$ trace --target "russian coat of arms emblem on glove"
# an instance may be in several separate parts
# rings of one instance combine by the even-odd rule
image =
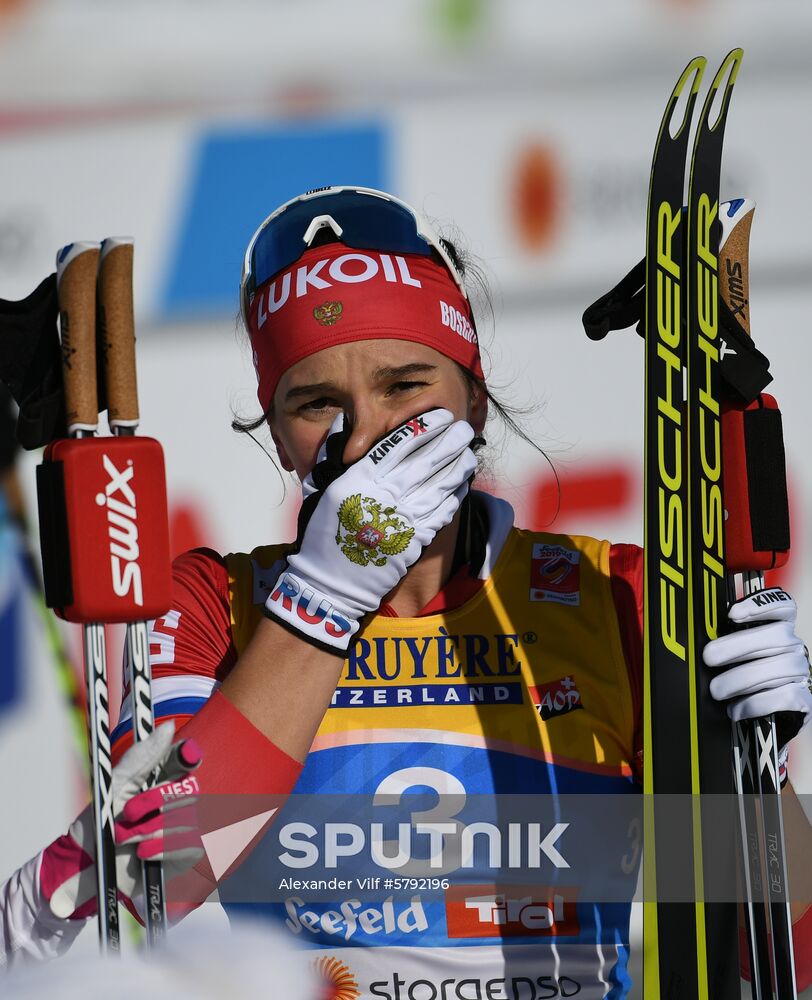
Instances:
[[[344,499],[338,510],[339,527],[335,538],[343,553],[351,562],[364,566],[370,565],[381,566],[386,564],[388,557],[399,554],[407,548],[414,534],[414,528],[408,528],[402,518],[396,516],[396,507],[385,507],[371,498],[362,498],[359,493]]]

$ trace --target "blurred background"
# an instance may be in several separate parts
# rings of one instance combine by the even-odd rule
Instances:
[[[642,541],[642,341],[629,331],[594,345],[583,335],[580,313],[643,256],[649,161],[666,97],[687,59],[703,52],[714,66],[738,44],[746,51],[728,123],[721,197],[751,196],[758,202],[752,238],[751,294],[754,336],[773,362],[774,388],[784,410],[793,515],[793,560],[782,578],[801,606],[801,635],[812,636],[812,582],[805,563],[812,556],[811,341],[804,326],[812,265],[812,230],[808,193],[811,7],[799,1],[772,7],[742,0],[586,0],[542,4],[534,0],[357,0],[339,5],[332,0],[1,0],[0,5],[0,297],[21,298],[54,268],[54,251],[68,241],[129,234],[136,243],[136,304],[142,432],[160,438],[166,452],[174,552],[204,543],[226,553],[289,537],[297,507],[297,487],[247,438],[231,432],[230,419],[259,413],[247,342],[239,332],[237,292],[243,248],[259,222],[279,203],[314,186],[351,183],[383,188],[413,203],[480,260],[493,307],[480,309],[479,325],[492,385],[502,399],[528,409],[522,425],[547,452],[562,481],[560,511],[550,467],[529,446],[494,427],[489,431],[491,486],[516,504],[519,524]],[[4,807],[0,832],[0,877],[62,832],[85,798],[80,745],[66,700],[79,698],[71,664],[80,658],[78,629],[54,631],[53,618],[22,597],[19,538],[0,533],[0,769]],[[17,460],[17,485],[6,476],[7,501],[36,526],[34,469],[41,456],[27,453]],[[807,732],[795,748],[790,771],[798,790],[812,793],[812,739]],[[114,706],[118,703],[121,636],[110,630]],[[68,658],[55,654],[60,636]]]

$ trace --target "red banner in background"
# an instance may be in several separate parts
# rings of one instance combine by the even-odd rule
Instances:
[[[629,464],[618,461],[609,463],[580,464],[579,469],[560,471],[558,481],[549,473],[542,475],[530,489],[529,529],[535,530],[550,530],[559,532],[578,529],[578,517],[586,513],[611,516],[628,515],[641,501],[639,475]]]

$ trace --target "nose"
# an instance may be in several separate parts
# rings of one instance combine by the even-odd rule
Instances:
[[[344,464],[352,464],[364,456],[373,446],[378,441],[402,422],[400,418],[394,415],[391,410],[380,408],[367,401],[360,405],[356,405],[345,411],[345,418],[350,424],[350,432],[344,451],[343,458]]]

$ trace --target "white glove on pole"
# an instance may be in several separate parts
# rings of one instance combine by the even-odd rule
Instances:
[[[145,741],[132,745],[113,770],[113,813],[115,820],[117,880],[119,895],[132,911],[134,899],[143,893],[141,862],[146,859],[162,861],[166,881],[186,870],[203,856],[202,842],[197,831],[196,796],[198,789],[197,779],[190,773],[200,761],[200,753],[193,741],[186,741],[173,748],[174,722],[159,726]],[[61,918],[82,919],[96,912],[96,882],[94,854],[93,819],[90,805],[71,825],[67,834],[44,850],[39,883],[54,915]],[[144,791],[158,768],[161,783]]]
[[[724,668],[711,682],[710,691],[715,700],[728,702],[727,713],[733,721],[779,715],[779,745],[785,745],[808,722],[812,713],[812,693],[810,689],[810,666],[804,643],[795,633],[797,607],[792,597],[779,587],[753,594],[734,603],[728,611],[730,621],[739,626],[747,626],[708,642],[703,652],[704,663],[710,668]]]
[[[297,547],[266,601],[266,614],[315,644],[337,652],[346,650],[364,615],[376,610],[441,528],[449,524],[469,489],[469,480],[476,468],[476,458],[470,446],[475,434],[471,426],[444,409],[435,409],[409,420],[386,435],[365,456],[347,468],[340,461],[349,432],[342,414],[335,419],[314,468],[302,483],[305,500],[300,516]]]
[[[173,745],[174,723],[170,721],[159,727],[148,739],[129,748],[113,771],[113,808],[115,819],[117,875],[119,895],[132,911],[134,898],[142,891],[142,858],[162,860],[167,880],[192,866],[203,855],[194,803],[198,780],[190,773],[199,763],[202,755],[192,739]],[[65,833],[0,884],[0,974],[5,966],[51,959],[66,952],[97,908],[92,814],[89,805]],[[143,792],[144,784],[151,779],[156,768],[160,768],[159,784]]]

